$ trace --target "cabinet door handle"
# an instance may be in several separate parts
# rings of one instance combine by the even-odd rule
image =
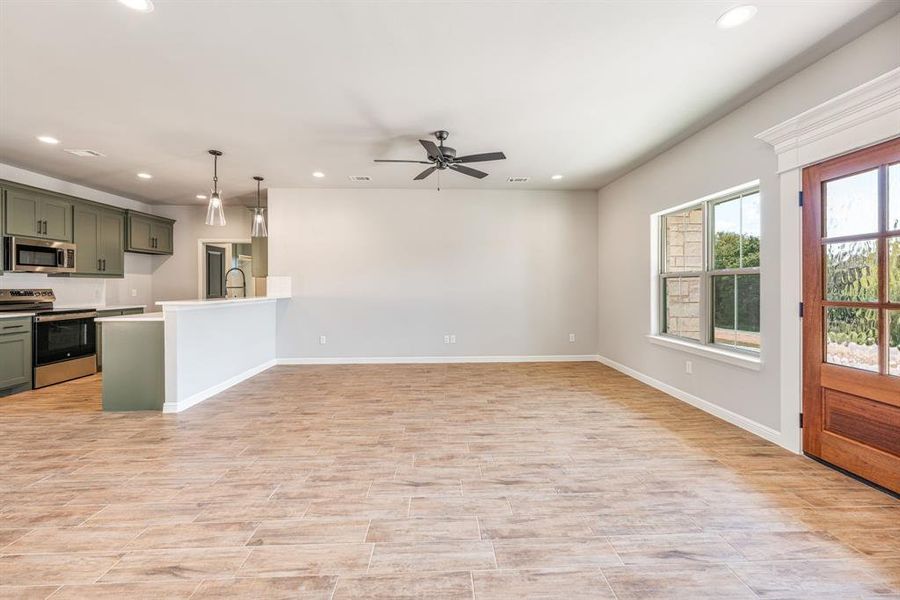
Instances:
[[[42,220],[37,220],[37,228],[36,232],[39,234],[41,234],[42,230]]]
[[[98,271],[102,270],[102,264],[100,259],[97,259],[97,269]]]
[[[107,270],[106,265],[106,259],[102,259],[103,267],[103,269],[101,269],[105,272]]]
[[[47,220],[44,220],[43,223],[43,234],[47,235]]]

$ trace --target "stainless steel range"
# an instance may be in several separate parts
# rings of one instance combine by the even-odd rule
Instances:
[[[96,310],[54,309],[55,294],[49,289],[0,289],[0,312],[34,312],[33,323],[33,386],[37,388],[96,373],[96,330],[94,319],[97,315]]]

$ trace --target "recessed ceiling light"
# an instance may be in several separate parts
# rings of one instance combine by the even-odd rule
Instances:
[[[723,13],[716,21],[717,26],[722,29],[729,29],[737,27],[744,24],[754,17],[757,12],[757,7],[754,5],[742,5],[730,9]]]
[[[320,171],[317,171],[312,173],[312,176],[317,178],[321,178],[325,177],[325,174],[324,173]]]
[[[137,174],[137,177],[143,179],[151,179],[153,176],[151,174],[142,172]]]
[[[39,141],[44,143],[54,145],[59,143],[59,140],[51,136],[46,135],[42,135],[37,137]]]
[[[559,174],[556,174],[551,176],[551,179],[555,180],[559,180],[563,178],[563,175]]]
[[[198,194],[194,197],[199,200],[206,200],[207,198],[207,196],[202,194]]]
[[[140,12],[145,12],[145,13],[153,11],[154,7],[151,0],[119,0],[120,3],[127,7]]]

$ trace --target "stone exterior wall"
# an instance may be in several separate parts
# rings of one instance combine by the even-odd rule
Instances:
[[[698,207],[691,210],[667,216],[664,220],[665,236],[665,260],[667,272],[680,272],[701,271],[703,267],[703,252],[702,247],[703,233],[702,208]],[[697,276],[685,278],[668,278],[666,285],[666,332],[671,334],[698,340],[700,339],[700,280]]]

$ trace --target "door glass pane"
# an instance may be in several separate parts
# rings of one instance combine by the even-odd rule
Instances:
[[[827,300],[834,301],[877,302],[879,298],[878,279],[878,264],[877,245],[875,240],[825,244],[825,295]]]
[[[900,237],[887,238],[888,252],[889,287],[888,294],[890,302],[900,303]]]
[[[888,229],[893,230],[900,230],[900,163],[896,163],[888,166],[888,198],[889,208]]]
[[[833,237],[871,233],[879,231],[878,202],[878,169],[865,172],[824,183],[825,237]]]
[[[900,376],[900,311],[896,310],[892,311],[887,311],[889,333],[888,337],[889,341],[889,366],[888,371],[891,375]]]
[[[686,277],[678,278],[673,277],[664,279],[665,319],[665,333],[700,341],[700,277]]]
[[[758,191],[742,197],[715,204],[713,208],[713,226],[714,230],[713,257],[714,269],[746,268],[759,267],[760,213],[760,199]]]
[[[663,220],[665,243],[665,272],[701,271],[703,267],[702,253],[703,217],[702,207],[699,206],[690,210],[665,216]]]
[[[839,365],[876,372],[879,370],[878,323],[878,309],[839,307],[826,307],[825,312],[826,354],[826,362]]]
[[[740,348],[758,350],[760,345],[759,275],[732,275],[716,276],[712,277],[713,297],[713,342]]]

